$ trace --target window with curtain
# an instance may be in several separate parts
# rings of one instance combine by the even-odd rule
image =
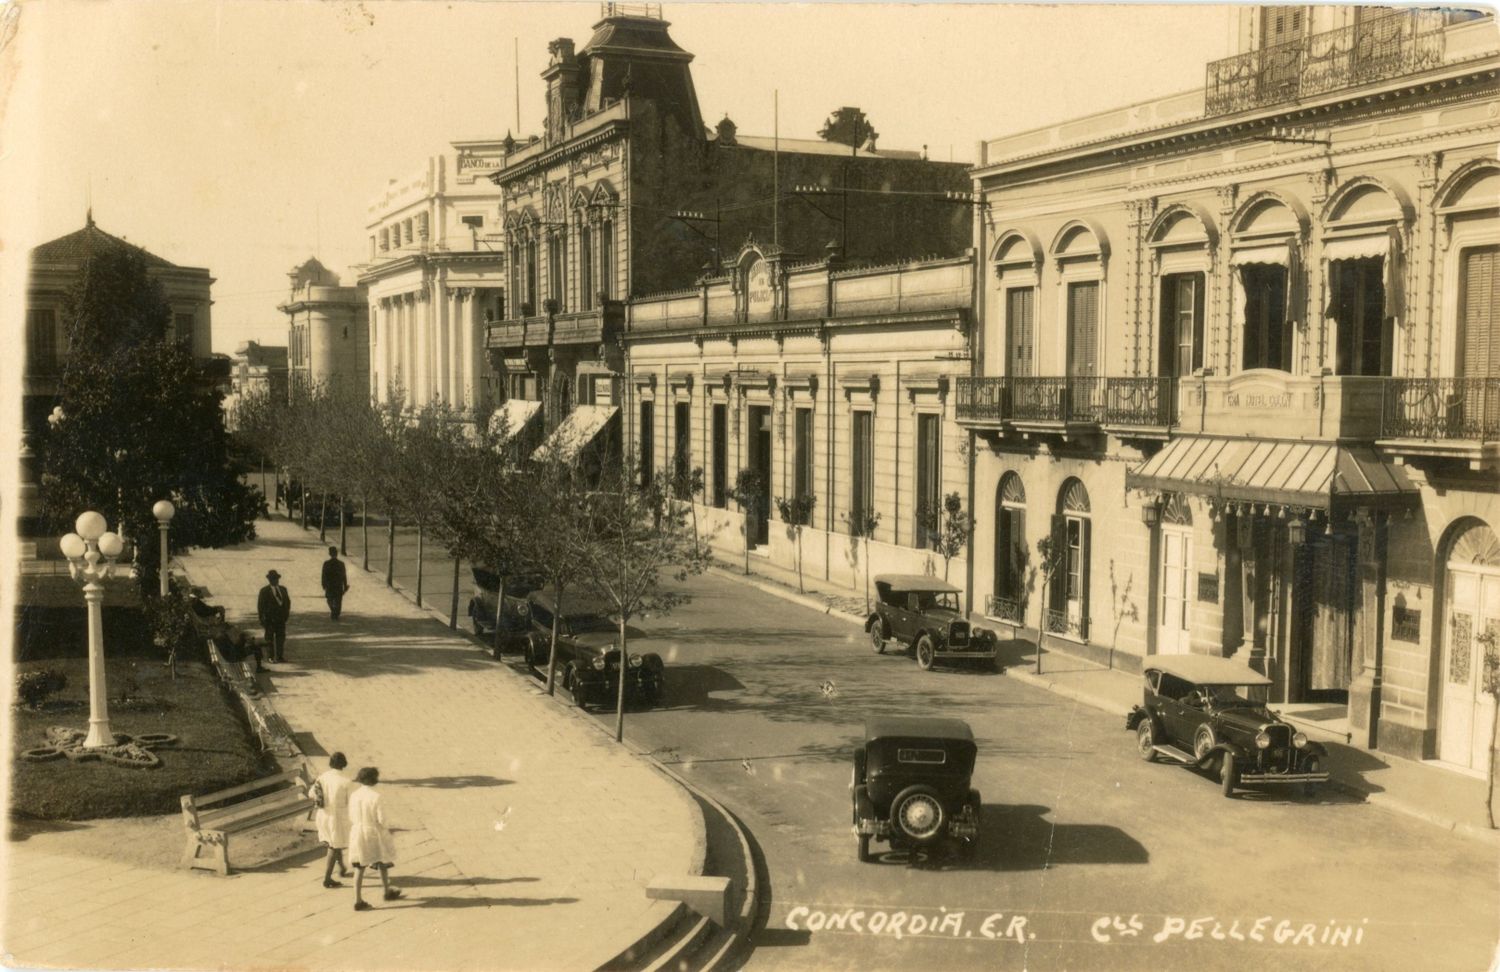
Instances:
[[[1203,365],[1203,343],[1204,273],[1181,273],[1164,276],[1161,281],[1161,323],[1159,357],[1161,375],[1165,377],[1187,377]]]
[[[1239,268],[1245,301],[1242,358],[1242,369],[1263,368],[1290,371],[1291,347],[1291,329],[1287,314],[1288,271],[1285,266],[1273,264],[1246,264]]]
[[[1329,298],[1328,315],[1336,321],[1336,375],[1378,376],[1390,374],[1392,353],[1391,320],[1386,314],[1386,291],[1384,281],[1384,258],[1370,258],[1333,261],[1329,263]]]

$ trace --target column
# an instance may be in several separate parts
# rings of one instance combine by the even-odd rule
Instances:
[[[430,284],[430,296],[428,302],[428,313],[435,338],[435,345],[432,356],[435,373],[434,393],[451,405],[455,403],[452,384],[453,376],[450,333],[449,328],[452,317],[443,296],[446,289],[444,281],[435,279]]]
[[[1384,556],[1384,514],[1361,509],[1355,516],[1357,528],[1357,586],[1354,596],[1354,644],[1349,692],[1348,720],[1353,744],[1370,749],[1376,748],[1382,687],[1385,575]]]
[[[478,301],[470,300],[467,313],[461,316],[455,323],[455,372],[459,382],[458,392],[467,408],[478,407],[478,398],[476,385],[479,344],[483,334],[483,324],[478,315]]]

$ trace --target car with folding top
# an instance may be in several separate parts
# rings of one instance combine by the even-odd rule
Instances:
[[[542,586],[540,579],[527,576],[513,576],[505,578],[505,602],[503,611],[498,611],[501,584],[499,575],[491,569],[475,566],[471,570],[473,586],[467,610],[473,632],[478,636],[493,640],[498,623],[500,634],[497,645],[492,645],[492,652],[498,659],[500,650],[518,650],[529,632],[528,614],[529,610],[526,594]]]
[[[614,705],[618,697],[620,673],[620,630],[606,603],[582,594],[568,594],[560,600],[555,591],[539,590],[526,595],[530,629],[524,648],[526,665],[532,674],[542,678],[549,660],[554,617],[557,623],[557,677],[579,707]],[[626,700],[650,706],[660,705],[665,693],[664,663],[658,653],[630,654],[625,673]]]
[[[961,589],[941,579],[922,575],[882,574],[873,578],[878,600],[865,623],[873,650],[882,654],[893,644],[912,653],[921,669],[928,670],[938,663],[976,663],[994,667],[998,657],[998,637],[987,628],[972,628],[960,607]]]
[[[1251,696],[1262,694],[1270,680],[1245,664],[1230,659],[1203,655],[1166,655],[1149,659],[1143,670],[1143,702],[1128,713],[1126,727],[1136,733],[1138,753],[1143,760],[1169,762],[1215,772],[1226,797],[1240,787],[1301,785],[1306,792],[1328,779],[1327,751]]]
[[[851,786],[853,828],[860,862],[873,861],[870,849],[872,840],[885,841],[893,851],[924,849],[955,840],[962,855],[973,857],[980,837],[981,795],[971,784],[978,749],[971,728],[963,721],[949,718],[880,716],[865,721],[863,743],[855,750]]]

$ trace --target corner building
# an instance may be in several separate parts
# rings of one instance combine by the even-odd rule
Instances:
[[[1268,7],[1237,10],[1241,53],[1208,65],[1204,88],[982,143],[973,185],[985,204],[976,225],[983,339],[973,375],[958,381],[957,413],[975,445],[972,493],[978,520],[971,555],[975,609],[1019,627],[1042,627],[1062,648],[1135,670],[1152,654],[1194,652],[1242,659],[1272,678],[1271,699],[1293,716],[1372,748],[1482,774],[1495,711],[1480,687],[1487,657],[1500,664],[1500,275],[1498,36],[1493,18],[1433,10],[1341,7]],[[1048,584],[1037,543],[1047,537],[1059,554]]]

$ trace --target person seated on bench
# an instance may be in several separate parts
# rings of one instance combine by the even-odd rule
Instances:
[[[220,618],[215,620],[211,626],[211,637],[221,656],[226,662],[239,663],[253,657],[256,663],[255,668],[259,670],[262,663],[262,653],[259,643],[248,633],[242,630],[234,634],[234,629]]]

